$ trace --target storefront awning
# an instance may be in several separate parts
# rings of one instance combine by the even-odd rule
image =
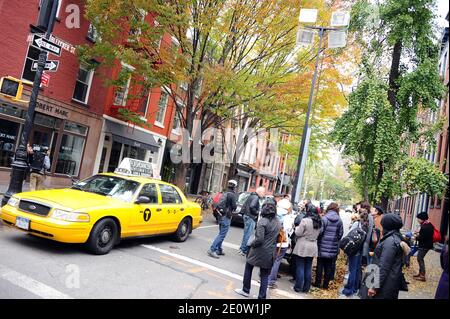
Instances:
[[[247,178],[251,178],[251,174],[248,172],[240,169],[236,169],[237,173],[238,176],[242,176]]]
[[[107,133],[111,133],[114,141],[124,144],[148,150],[156,152],[159,150],[159,146],[154,137],[151,133],[147,133],[143,131],[136,129],[132,129],[124,125],[107,120],[105,120],[105,127]]]

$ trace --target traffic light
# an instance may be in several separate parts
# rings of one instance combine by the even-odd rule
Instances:
[[[15,78],[10,76],[6,76],[8,77],[2,77],[0,80],[0,94],[11,98],[15,100],[21,100],[23,88],[23,84],[21,80]]]
[[[38,20],[37,27],[44,31],[47,31],[49,24],[51,16],[52,9],[54,0],[41,0],[40,3],[40,8]]]

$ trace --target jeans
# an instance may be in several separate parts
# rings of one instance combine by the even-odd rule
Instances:
[[[221,216],[219,220],[219,233],[213,242],[210,248],[211,252],[215,252],[218,253],[222,252],[222,244],[227,234],[230,227],[231,222],[231,218],[225,217],[227,216]]]
[[[250,217],[246,215],[243,216],[244,224],[244,232],[242,242],[240,248],[240,249],[243,253],[247,253],[249,248],[247,245],[249,239],[253,233],[255,228],[255,221]]]
[[[310,290],[312,274],[312,267],[313,257],[302,257],[295,255],[293,256],[296,260],[296,283],[293,289],[297,292],[302,292],[306,293]]]
[[[318,257],[317,261],[316,278],[314,286],[318,287],[322,287],[322,275],[324,272],[324,276],[323,287],[324,289],[328,289],[330,280],[332,280],[333,272],[333,262],[336,258],[330,258]]]
[[[276,251],[276,256],[277,256],[272,267],[269,277],[269,284],[274,284],[277,280],[277,276],[279,269],[280,265],[287,250],[287,248],[281,248],[280,252],[278,255],[278,250],[279,248],[277,246]]]
[[[261,280],[259,292],[258,299],[266,299],[266,295],[268,284],[268,278],[270,271],[270,269],[260,268],[260,280]],[[243,291],[250,294],[252,273],[254,266],[246,262],[244,275],[243,282]]]
[[[359,289],[360,285],[361,277],[360,279],[361,273],[361,263],[362,255],[360,254],[356,254],[358,255],[348,257],[349,261],[349,276],[346,284],[342,292],[343,294],[347,296],[351,296],[357,293]]]
[[[417,260],[419,265],[419,274],[423,274],[423,276],[426,272],[425,266],[425,262],[424,259],[429,250],[428,249],[420,248],[418,250]]]

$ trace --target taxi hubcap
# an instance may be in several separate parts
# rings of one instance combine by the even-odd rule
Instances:
[[[105,244],[106,244],[110,241],[112,236],[111,234],[111,230],[109,228],[105,228],[100,234],[100,243],[104,245]]]
[[[187,231],[187,227],[188,228],[186,223],[185,222],[182,226],[182,227],[181,231],[183,235],[185,235]]]

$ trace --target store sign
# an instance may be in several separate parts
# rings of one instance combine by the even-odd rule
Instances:
[[[49,86],[50,76],[49,74],[43,73],[42,72],[41,81],[42,86],[48,87]]]
[[[124,158],[120,164],[118,168],[116,168],[115,173],[120,174],[126,175],[141,176],[153,178],[153,166],[151,163],[134,159],[128,158]]]
[[[42,102],[37,102],[36,105],[36,109],[46,114],[56,116],[56,117],[68,119],[70,115],[69,111],[60,108],[56,106],[47,104]]]

